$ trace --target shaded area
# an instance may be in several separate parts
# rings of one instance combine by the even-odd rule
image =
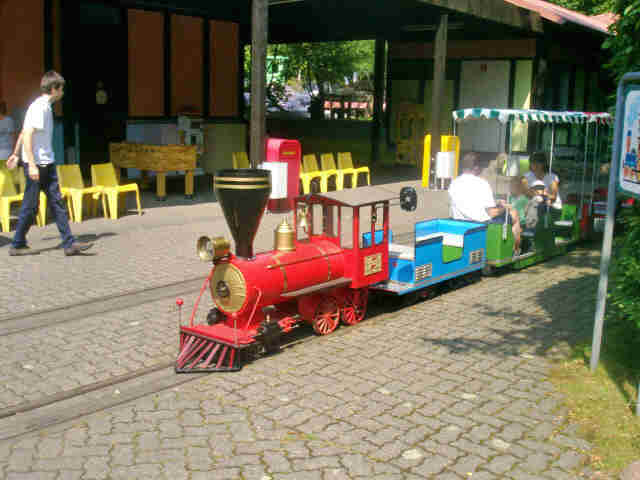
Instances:
[[[553,275],[553,270],[566,266],[583,267],[591,272],[575,278],[571,278],[554,283],[551,276],[549,280],[550,286],[539,292],[535,293],[523,310],[511,306],[495,308],[485,303],[474,303],[469,308],[474,309],[489,318],[495,319],[494,325],[485,329],[482,338],[457,337],[449,338],[420,337],[425,343],[445,347],[453,354],[474,352],[488,353],[505,357],[521,355],[525,352],[543,356],[561,350],[565,353],[567,345],[571,350],[590,336],[595,308],[598,274],[592,272],[599,260],[598,256],[579,253],[553,260],[532,268],[545,269],[544,276]],[[539,305],[541,312],[531,313],[533,305]],[[508,275],[520,275],[514,272]],[[506,295],[512,294],[506,291]]]

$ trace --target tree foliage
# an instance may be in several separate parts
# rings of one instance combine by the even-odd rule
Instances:
[[[549,0],[550,2],[563,7],[589,15],[596,15],[613,11],[615,6],[616,0]]]
[[[373,59],[374,41],[349,41],[347,42],[306,43],[285,45],[284,55],[289,58],[285,68],[289,78],[300,75],[304,89],[312,96],[324,97],[328,88],[343,86],[346,78],[351,78],[354,73],[369,75],[373,69]]]
[[[636,0],[617,0],[614,11],[618,16],[617,21],[612,25],[611,29],[614,34],[605,40],[603,47],[609,51],[611,55],[611,59],[605,66],[612,72],[616,82],[627,72],[640,71],[640,3]]]
[[[612,267],[612,279],[610,291],[610,299],[613,305],[623,318],[640,328],[640,281],[640,206],[636,205],[632,210],[622,216],[621,220],[625,228],[625,234],[616,240],[616,250]]]
[[[269,45],[267,55],[267,72],[279,71],[278,75],[268,76],[267,87],[267,102],[272,106],[278,106],[286,97],[285,84],[299,81],[300,85],[310,96],[312,104],[320,104],[329,92],[336,88],[344,87],[346,78],[352,79],[355,72],[361,80],[357,88],[366,90],[372,88],[372,79],[374,50],[374,41],[349,41],[343,42],[284,44]],[[245,55],[245,79],[250,79],[251,58],[249,48]]]

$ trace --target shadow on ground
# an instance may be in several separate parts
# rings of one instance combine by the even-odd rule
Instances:
[[[506,357],[521,355],[525,352],[543,356],[552,353],[568,354],[573,348],[590,336],[594,317],[597,286],[599,275],[594,271],[599,263],[599,257],[586,251],[549,261],[536,267],[548,270],[548,275],[553,275],[553,271],[564,264],[587,269],[583,275],[554,283],[535,295],[535,303],[540,306],[540,313],[528,313],[511,306],[493,308],[485,303],[475,303],[472,308],[485,317],[495,318],[495,326],[487,328],[487,334],[480,338],[439,338],[423,337],[422,340],[427,343],[448,348],[450,352],[455,354],[471,352],[489,353]]]

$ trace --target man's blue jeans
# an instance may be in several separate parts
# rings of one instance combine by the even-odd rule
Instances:
[[[39,193],[41,189],[47,195],[47,201],[61,236],[63,248],[70,248],[74,241],[70,228],[68,215],[62,199],[55,165],[38,166],[39,172],[39,181],[33,181],[28,174],[28,166],[25,161],[23,166],[26,179],[26,186],[16,229],[12,243],[13,248],[26,247],[26,236],[30,228],[34,223],[39,205]]]

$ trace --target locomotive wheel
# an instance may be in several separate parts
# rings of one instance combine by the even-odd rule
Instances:
[[[338,325],[340,317],[340,310],[334,297],[323,297],[317,307],[314,315],[312,321],[313,328],[316,333],[320,335],[325,335],[334,331]]]
[[[355,290],[350,290],[347,294],[344,302],[344,306],[342,312],[342,323],[349,325],[354,325],[360,322],[364,319],[367,310],[368,292],[367,287]]]

